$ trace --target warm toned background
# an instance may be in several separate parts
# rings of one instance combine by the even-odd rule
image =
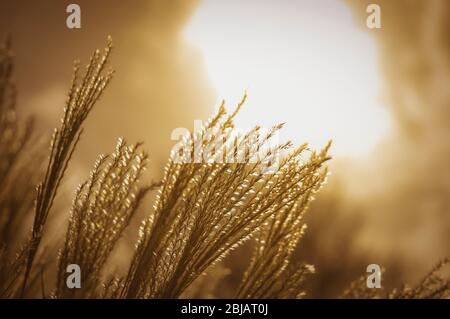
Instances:
[[[363,273],[367,264],[376,262],[387,269],[384,285],[396,285],[403,281],[415,282],[437,259],[450,254],[450,48],[449,25],[450,3],[445,0],[388,0],[368,1],[354,0],[341,3],[355,29],[376,44],[370,51],[377,58],[369,65],[379,71],[377,86],[382,103],[375,103],[373,96],[361,96],[372,106],[363,110],[362,114],[382,108],[389,118],[389,125],[375,141],[362,130],[346,135],[360,119],[350,113],[345,117],[330,117],[329,123],[348,121],[328,132],[326,127],[306,127],[308,138],[315,139],[314,134],[336,139],[336,154],[329,184],[315,203],[309,215],[309,229],[299,249],[299,256],[316,265],[318,273],[309,285],[312,296],[333,296],[341,290],[345,283]],[[19,94],[19,108],[22,113],[35,115],[42,135],[56,125],[61,113],[71,74],[71,63],[76,58],[86,61],[92,50],[103,45],[108,34],[113,37],[115,49],[111,64],[117,72],[111,85],[88,121],[76,165],[72,166],[73,178],[66,184],[73,185],[81,182],[98,153],[110,151],[119,135],[133,142],[142,139],[150,153],[152,167],[148,178],[157,179],[171,145],[170,132],[177,127],[191,128],[194,119],[207,119],[222,92],[207,66],[208,57],[201,44],[186,36],[185,31],[204,4],[200,1],[133,0],[129,1],[77,0],[82,9],[82,30],[68,30],[65,26],[67,0],[25,1],[18,0],[0,2],[0,36],[11,34],[16,59],[15,77]],[[267,30],[273,30],[272,38],[263,39],[268,33],[261,33],[262,43],[283,37],[291,44],[278,50],[285,52],[297,49],[299,38],[283,31],[281,12],[291,9],[292,21],[311,17],[323,25],[322,35],[327,36],[340,16],[334,11],[335,1],[266,1],[259,6],[256,1],[245,1],[241,8],[237,1],[229,1],[227,10],[206,12],[212,23],[219,18],[229,22],[231,39],[255,25],[262,8],[270,8],[276,17],[278,7],[281,19],[267,19]],[[282,60],[264,59],[264,52],[250,49],[259,43],[256,38],[249,38],[247,46],[237,47],[230,43],[228,64],[243,65],[239,57],[248,56],[265,61],[258,69],[277,70],[297,64],[293,54]],[[286,106],[273,106],[278,110],[276,118],[298,126],[313,120],[314,113],[298,113],[293,117],[288,108],[296,108],[295,94],[302,95],[300,84],[288,98],[279,100]],[[367,3],[379,3],[382,9],[382,29],[370,30],[365,27]],[[300,74],[307,86],[333,79],[337,82],[353,73],[334,74],[332,70],[318,72],[314,80]],[[364,143],[370,139],[371,143],[364,156],[356,155],[345,139],[356,136]],[[238,272],[245,267],[247,249],[243,249],[233,254],[227,263]],[[359,85],[370,82],[363,74],[354,82],[354,93],[347,86],[342,103],[360,95]],[[346,55],[336,54],[327,51],[311,57],[346,62]],[[248,19],[248,24],[236,26],[234,17],[227,18],[228,12],[244,12]],[[272,85],[274,92],[290,85],[289,79],[277,78]],[[349,42],[349,54],[367,43],[363,42]],[[220,39],[233,41],[212,27],[208,32]],[[235,285],[236,276],[230,275],[227,282],[228,287]],[[346,34],[339,35],[335,45],[345,43]],[[255,122],[271,120],[271,116],[261,117],[255,116]],[[235,75],[241,80],[247,73]],[[327,15],[327,19],[317,20],[321,15]]]

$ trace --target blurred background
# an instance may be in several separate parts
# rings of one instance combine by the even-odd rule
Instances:
[[[238,128],[249,128],[257,124],[268,127],[281,122],[288,122],[280,137],[298,144],[306,141],[317,149],[333,138],[331,170],[333,175],[307,215],[308,230],[298,249],[298,257],[316,265],[317,273],[307,285],[311,297],[332,297],[338,295],[350,281],[365,273],[366,266],[374,262],[387,270],[381,284],[390,288],[404,282],[415,282],[440,258],[450,254],[450,18],[450,3],[445,0],[319,0],[231,0],[177,1],[153,0],[108,1],[16,0],[0,2],[0,36],[11,35],[15,56],[15,80],[18,90],[18,106],[21,114],[34,116],[43,140],[48,143],[50,130],[58,124],[71,78],[73,59],[80,59],[84,65],[93,50],[105,44],[107,35],[112,35],[115,47],[111,63],[117,74],[87,123],[75,164],[70,167],[67,193],[60,196],[61,205],[69,205],[75,185],[84,180],[97,155],[112,150],[118,137],[123,136],[131,142],[144,141],[152,159],[148,179],[158,180],[172,144],[170,133],[177,127],[193,128],[194,120],[208,118],[223,98],[231,108],[247,90],[250,98],[237,120]],[[227,297],[247,265],[249,250],[245,245],[226,260],[226,265],[233,270],[225,279],[217,296]],[[81,8],[81,29],[68,29],[66,7],[75,1]],[[367,7],[372,2],[381,7],[381,29],[371,29],[366,26]],[[130,235],[129,244],[135,239]]]

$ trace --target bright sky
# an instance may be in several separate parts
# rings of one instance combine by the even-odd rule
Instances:
[[[281,135],[281,139],[292,140],[297,144],[307,141],[314,147],[322,147],[330,138],[334,140],[332,155],[366,156],[387,130],[389,125],[388,114],[381,102],[381,82],[375,43],[369,34],[355,25],[349,8],[340,0],[298,0],[203,0],[186,31],[187,39],[202,51],[209,76],[217,92],[219,102],[223,97],[230,106],[240,100],[244,91],[248,91],[249,97],[248,102],[237,119],[237,127],[249,128],[257,124],[268,127],[281,122],[288,122]]]

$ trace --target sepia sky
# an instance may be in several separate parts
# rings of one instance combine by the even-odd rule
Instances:
[[[78,1],[82,14],[82,29],[69,31],[65,25],[67,1],[20,1],[2,2],[0,29],[7,30],[13,37],[17,66],[16,75],[20,92],[21,105],[44,117],[50,126],[58,116],[70,76],[70,65],[75,58],[86,59],[89,52],[103,44],[107,35],[111,33],[116,47],[111,64],[117,71],[110,91],[94,115],[104,119],[97,127],[94,139],[107,150],[112,144],[115,135],[124,135],[132,140],[138,138],[147,142],[151,148],[164,149],[161,160],[168,149],[171,130],[180,127],[192,128],[194,119],[206,119],[222,99],[226,99],[231,109],[246,90],[249,96],[248,103],[237,120],[237,125],[244,130],[258,124],[268,128],[280,122],[288,122],[281,138],[299,143],[308,141],[316,148],[323,146],[329,139],[333,139],[335,156],[367,156],[389,128],[389,119],[383,101],[375,40],[355,24],[351,10],[344,2],[331,0],[232,1],[150,1],[134,0],[127,3],[106,1]],[[158,134],[158,142],[151,137]]]
[[[202,2],[185,30],[188,40],[201,49],[208,74],[218,97],[235,105],[247,89],[249,96],[248,103],[237,120],[238,125],[250,128],[256,121],[268,127],[279,122],[287,122],[283,137],[299,143],[309,141],[315,148],[319,148],[332,138],[334,142],[334,154],[338,156],[347,155],[352,156],[367,155],[388,130],[389,118],[380,91],[381,83],[375,39],[355,24],[350,7],[341,1],[328,0],[316,1],[311,0],[297,1],[283,0],[279,1],[255,0],[239,1],[235,0],[225,1],[206,0]]]

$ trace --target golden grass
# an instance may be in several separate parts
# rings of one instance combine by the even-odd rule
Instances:
[[[54,131],[47,166],[34,194],[32,188],[36,173],[26,168],[19,172],[23,179],[10,180],[16,176],[31,132],[31,125],[18,121],[15,110],[14,86],[11,81],[12,59],[9,44],[0,50],[0,224],[0,297],[109,298],[176,298],[186,295],[199,296],[200,275],[214,268],[218,277],[226,273],[219,263],[235,248],[249,240],[254,241],[254,252],[241,283],[234,296],[238,298],[299,298],[305,295],[303,282],[314,270],[314,266],[292,262],[292,256],[306,227],[302,219],[309,205],[326,180],[329,144],[319,152],[309,150],[306,144],[296,148],[289,142],[275,145],[269,144],[283,125],[276,125],[265,134],[258,126],[243,134],[235,134],[233,120],[245,102],[245,97],[230,115],[223,105],[199,132],[192,132],[183,138],[183,146],[188,149],[190,158],[204,158],[201,162],[183,163],[176,160],[178,154],[174,151],[167,162],[161,182],[143,186],[140,180],[149,160],[140,143],[129,145],[121,138],[110,156],[100,156],[87,180],[79,186],[75,194],[63,243],[55,248],[59,250],[53,267],[42,256],[42,239],[49,231],[46,224],[50,214],[66,214],[52,208],[57,194],[83,130],[83,123],[111,80],[113,72],[106,69],[112,45],[110,39],[103,54],[98,50],[94,52],[83,76],[79,78],[79,66],[75,63],[74,74],[60,126]],[[107,281],[103,275],[111,261],[110,257],[146,194],[157,187],[158,193],[152,210],[145,208],[148,216],[143,220],[127,274],[111,274]],[[435,270],[416,289],[390,293],[394,297],[444,297],[449,295],[448,279],[438,279]],[[82,269],[82,289],[69,289],[66,285],[66,266],[77,263]],[[24,221],[27,214],[34,215],[30,234],[24,241],[15,229],[27,227]],[[366,292],[353,285],[346,297],[367,297]],[[227,162],[213,161],[221,155],[240,157],[243,161]],[[278,166],[274,166],[274,155],[284,154]],[[20,186],[22,195],[18,201],[16,186]],[[215,150],[207,154],[202,150],[212,146]]]

